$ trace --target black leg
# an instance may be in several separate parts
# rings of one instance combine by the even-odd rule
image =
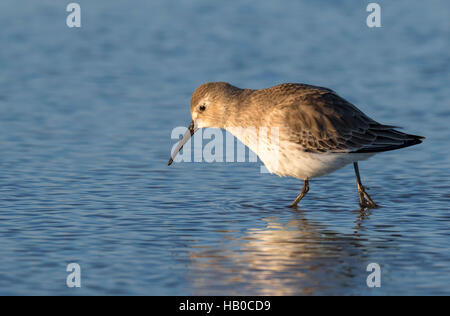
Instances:
[[[377,207],[377,204],[373,201],[369,195],[365,190],[366,188],[362,185],[360,176],[359,171],[358,163],[354,161],[354,166],[356,177],[357,183],[358,193],[360,200],[360,206],[363,208],[373,208]]]
[[[308,179],[305,179],[304,181],[304,185],[299,195],[298,196],[295,200],[295,201],[291,203],[290,207],[295,207],[306,194],[308,193],[309,189],[309,183]]]

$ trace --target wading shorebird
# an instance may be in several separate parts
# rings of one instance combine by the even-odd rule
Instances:
[[[224,82],[210,82],[202,85],[196,89],[191,98],[190,110],[193,121],[173,152],[169,161],[169,166],[183,146],[199,128],[219,128],[227,130],[259,156],[269,172],[282,176],[289,176],[304,180],[304,185],[298,197],[292,202],[291,206],[296,206],[309,190],[309,179],[326,175],[339,169],[353,162],[356,177],[357,189],[362,208],[372,208],[377,206],[367,192],[361,181],[358,165],[358,161],[364,160],[378,153],[403,148],[421,143],[424,137],[405,133],[395,130],[395,126],[381,124],[370,118],[353,105],[329,89],[305,84],[288,83],[261,90],[241,89]],[[264,130],[276,130],[276,137],[266,137]],[[257,135],[252,135],[248,131],[253,129]]]

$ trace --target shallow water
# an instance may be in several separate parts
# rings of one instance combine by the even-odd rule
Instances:
[[[382,8],[382,29],[370,29],[365,25],[366,7],[353,1],[299,2],[228,1],[223,3],[207,1],[78,1],[82,8],[82,29],[69,29],[65,24],[65,5],[54,1],[3,1],[0,7],[0,294],[121,294],[184,295],[233,294],[265,295],[298,294],[312,295],[329,294],[450,294],[450,258],[449,101],[449,1],[378,1]],[[170,136],[173,128],[189,123],[189,97],[196,86],[207,81],[227,81],[241,87],[262,88],[285,82],[302,82],[330,87],[381,123],[400,125],[408,132],[428,136],[423,145],[377,156],[360,165],[363,181],[381,207],[369,212],[359,212],[352,166],[310,183],[310,192],[297,210],[286,207],[296,196],[302,185],[301,181],[260,173],[260,163],[181,163],[167,168],[168,155],[175,141]],[[66,265],[74,261],[82,265],[82,288],[66,288]],[[381,265],[382,288],[367,288],[367,265],[374,262]]]

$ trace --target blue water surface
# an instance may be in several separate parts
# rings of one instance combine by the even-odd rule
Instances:
[[[66,2],[50,0],[1,0],[0,11],[0,295],[113,295],[325,295],[450,294],[450,156],[450,100],[449,75],[450,2],[443,0],[417,1],[377,1],[381,6],[382,28],[368,28],[365,1],[196,1],[134,1],[78,0],[82,11],[82,28],[67,28]],[[301,189],[301,180],[260,173],[260,163],[180,163],[167,167],[169,153],[176,140],[171,138],[172,129],[190,123],[189,99],[196,86],[209,81],[226,81],[243,88],[263,88],[284,82],[300,82],[330,87],[379,122],[402,126],[405,131],[428,137],[421,145],[376,156],[360,164],[363,181],[381,208],[360,213],[352,166],[310,182],[310,192],[297,210],[287,207]],[[66,287],[66,266],[73,261],[81,266],[81,288]],[[381,265],[381,288],[369,288],[366,283],[368,263]]]

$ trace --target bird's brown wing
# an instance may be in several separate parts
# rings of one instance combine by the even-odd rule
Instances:
[[[314,153],[335,152],[372,153],[396,149],[421,143],[421,136],[411,135],[396,131],[394,126],[384,125],[378,123],[367,116],[353,105],[329,89],[305,89],[288,103],[279,108],[282,111],[277,111],[284,122],[282,125],[287,129],[284,135],[288,135],[288,141],[300,144],[305,151]]]

